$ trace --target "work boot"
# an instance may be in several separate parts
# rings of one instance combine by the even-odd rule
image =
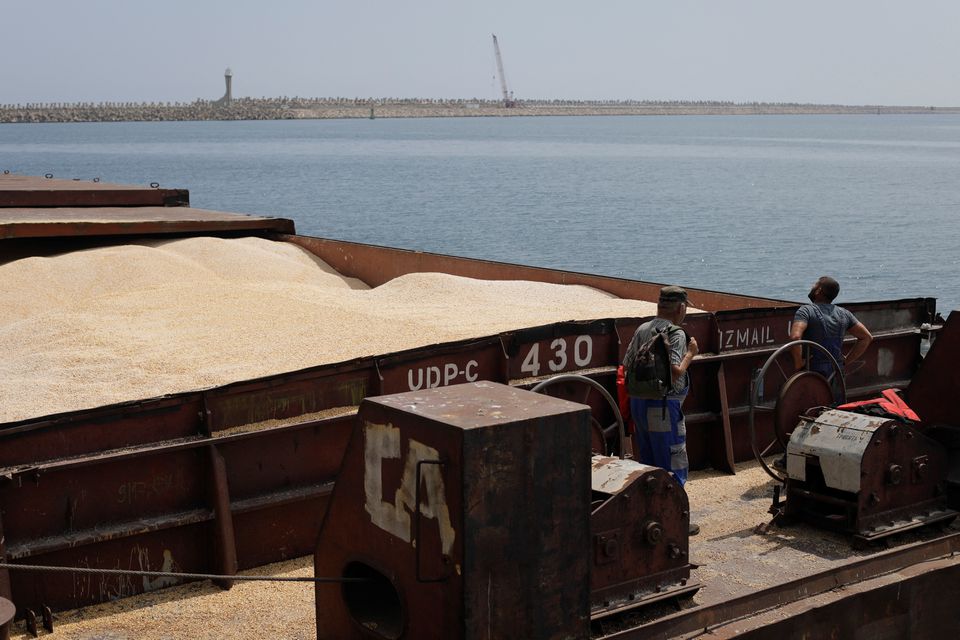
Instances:
[[[689,525],[689,536],[694,536],[699,534],[700,532],[700,526],[697,524],[691,522]]]

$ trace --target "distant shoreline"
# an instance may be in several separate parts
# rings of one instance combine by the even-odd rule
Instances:
[[[944,114],[960,114],[960,107],[857,105],[832,105],[775,103],[677,102],[635,101],[583,101],[539,100],[519,101],[508,109],[501,101],[479,100],[427,100],[307,98],[241,98],[225,103],[221,101],[198,101],[187,103],[46,103],[19,105],[0,104],[0,123],[128,122],[133,121],[211,121],[244,120],[472,117],[655,115],[735,115]]]

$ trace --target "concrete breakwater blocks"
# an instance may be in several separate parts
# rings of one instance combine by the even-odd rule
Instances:
[[[501,101],[481,100],[376,100],[312,98],[270,98],[262,99],[240,98],[226,102],[201,100],[185,103],[72,103],[0,104],[0,123],[63,122],[246,120],[450,117],[612,115],[754,115],[777,114],[865,114],[960,113],[960,107],[837,105],[770,103],[674,102],[530,100],[517,102],[516,106],[505,107]]]

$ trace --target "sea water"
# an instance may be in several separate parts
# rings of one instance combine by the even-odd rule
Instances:
[[[0,169],[25,174],[88,179],[189,189],[195,207],[292,218],[303,234],[800,301],[818,275],[832,275],[841,282],[841,302],[934,296],[942,313],[960,306],[960,116],[933,114],[917,115],[540,117],[136,123],[0,124]]]

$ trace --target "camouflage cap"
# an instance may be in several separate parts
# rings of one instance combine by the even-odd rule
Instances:
[[[686,290],[678,286],[665,286],[660,289],[659,302],[667,302],[678,301],[686,303],[688,299]]]

